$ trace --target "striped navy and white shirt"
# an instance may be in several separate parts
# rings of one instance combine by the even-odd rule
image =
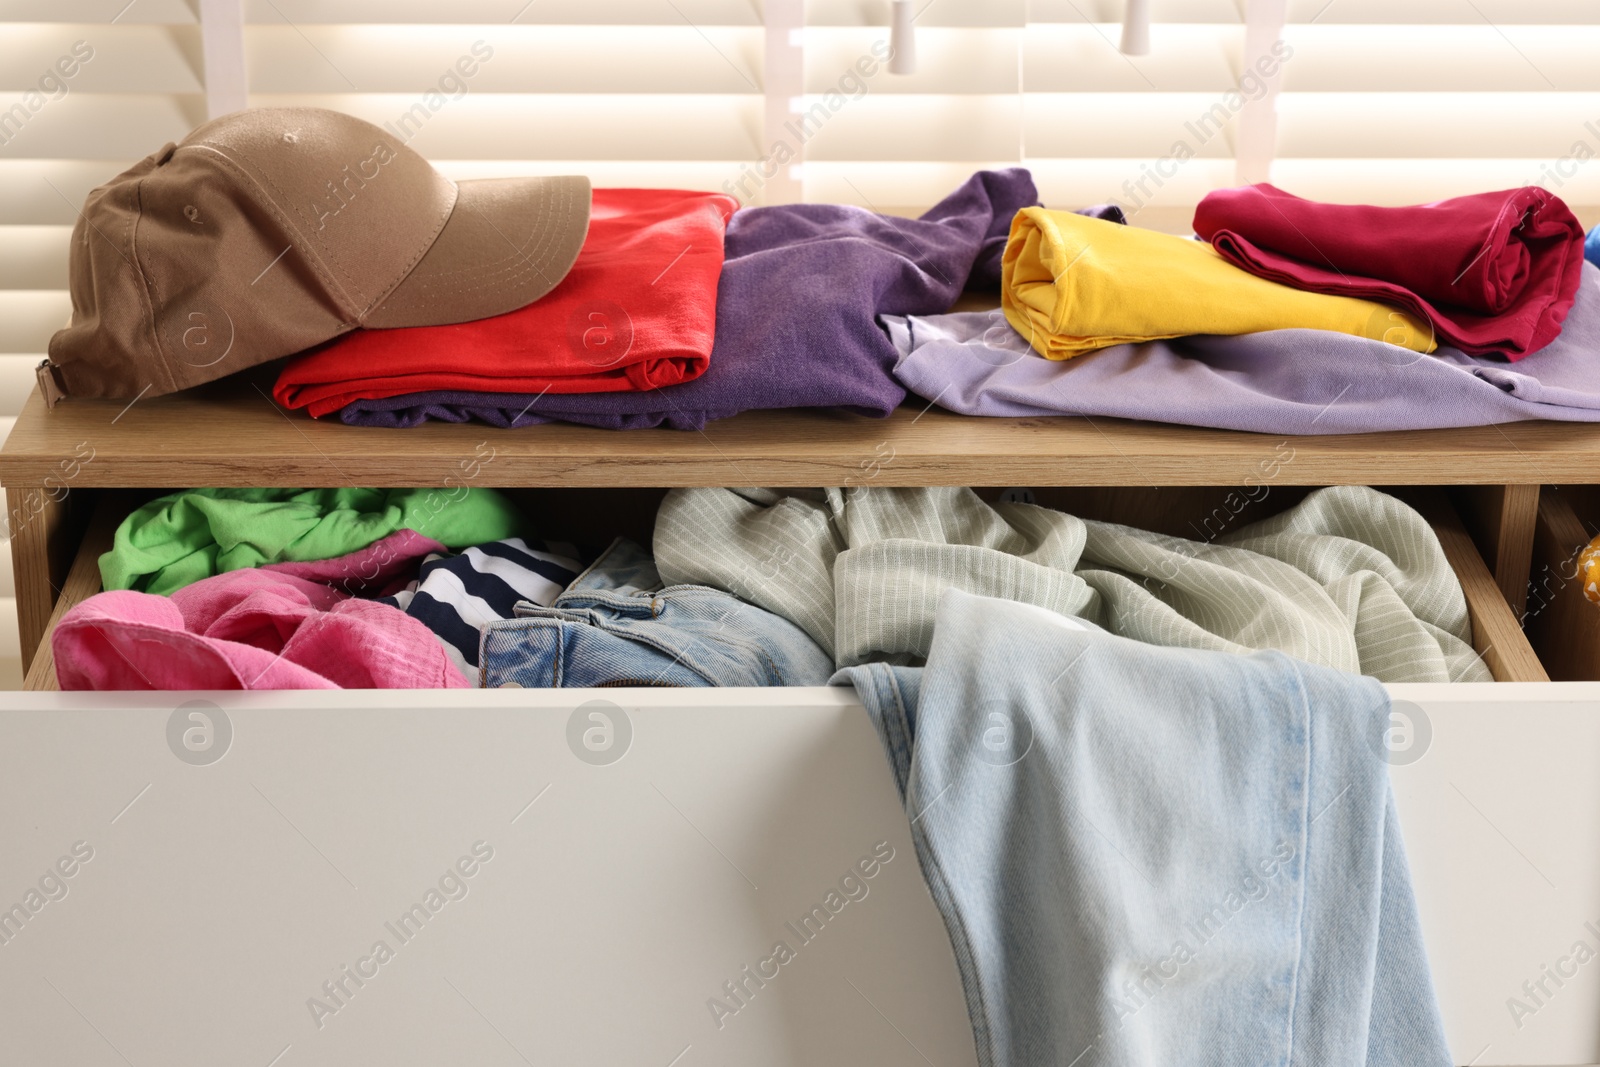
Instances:
[[[484,624],[513,617],[513,606],[524,601],[548,607],[584,568],[569,545],[548,546],[517,537],[473,546],[456,555],[429,555],[421,565],[418,579],[405,590],[380,601],[398,607],[427,626],[441,642],[451,660],[470,681],[478,681],[479,633]]]

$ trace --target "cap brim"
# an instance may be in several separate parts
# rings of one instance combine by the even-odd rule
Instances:
[[[589,179],[581,176],[491,179],[459,182],[457,202],[437,238],[414,268],[382,301],[362,318],[362,327],[393,328],[461,323],[503,314],[530,304],[554,289],[574,264],[588,232],[591,194]]]

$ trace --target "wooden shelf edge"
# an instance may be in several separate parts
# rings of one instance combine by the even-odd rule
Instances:
[[[195,392],[125,404],[70,400],[47,412],[35,390],[0,454],[0,485],[46,486],[69,472],[73,488],[171,485],[399,487],[425,485],[652,487],[748,485],[821,485],[1214,486],[1250,484],[1533,485],[1551,481],[1587,482],[1600,467],[1600,424],[1527,422],[1488,428],[1296,437],[1080,417],[981,418],[957,415],[918,402],[879,420],[832,410],[756,411],[709,423],[703,431],[647,430],[616,431],[558,424],[503,430],[476,424],[429,424],[406,430],[358,428],[283,411],[248,383],[228,380]]]

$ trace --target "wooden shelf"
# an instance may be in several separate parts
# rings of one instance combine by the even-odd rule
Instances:
[[[960,485],[1036,487],[1040,498],[1076,494],[1091,512],[1135,508],[1143,526],[1161,529],[1167,513],[1190,512],[1231,522],[1268,495],[1258,488],[1347,484],[1480,487],[1454,490],[1473,510],[1475,529],[1497,559],[1496,569],[1487,568],[1445,497],[1435,491],[1431,518],[1459,573],[1471,607],[1476,645],[1498,680],[1543,679],[1543,668],[1524,640],[1501,586],[1523,589],[1538,495],[1517,487],[1594,481],[1600,466],[1600,425],[1525,423],[1486,428],[1295,438],[1086,418],[981,419],[955,415],[916,402],[881,420],[828,411],[755,412],[709,424],[704,431],[610,431],[556,424],[509,431],[473,424],[431,424],[405,431],[357,428],[285,411],[270,400],[270,367],[178,395],[127,403],[66,401],[50,412],[34,392],[0,453],[0,476],[13,518],[19,617],[26,660],[33,660],[29,685],[52,684],[45,636],[56,618],[98,586],[97,559],[108,538],[108,515],[126,514],[128,501],[108,505],[106,489],[156,490],[198,486],[487,486],[531,489],[655,489],[680,486]],[[638,493],[603,494],[621,510],[638,506]],[[83,535],[88,507],[97,503],[102,520]],[[1275,492],[1271,511],[1285,504]]]
[[[1108,486],[1400,484],[1465,485],[1591,482],[1600,470],[1600,425],[1534,422],[1479,428],[1314,437],[1290,437],[1076,417],[989,419],[958,416],[916,402],[881,420],[828,411],[753,412],[712,423],[702,432],[658,430],[620,432],[556,424],[506,431],[475,424],[431,424],[405,431],[357,428],[286,411],[270,401],[269,378],[239,376],[181,394],[135,402],[65,401],[49,412],[35,391],[0,454],[0,485],[39,486],[62,480],[62,461],[93,454],[69,480],[73,487],[449,485],[521,486],[926,485]]]

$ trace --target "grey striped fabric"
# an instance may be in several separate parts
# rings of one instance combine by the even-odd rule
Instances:
[[[919,662],[931,646],[936,604],[946,588],[1017,601],[1090,620],[1119,635],[1161,645],[1240,652],[1272,648],[1311,662],[1395,682],[1488,681],[1491,675],[1472,649],[1464,596],[1435,536],[1421,516],[1397,499],[1363,486],[1319,489],[1288,511],[1210,542],[1190,541],[1023,504],[987,504],[968,488],[859,488],[822,490],[682,489],[669,493],[658,514],[653,549],[664,582],[702,584],[720,588],[794,621],[846,666],[870,661]]]

